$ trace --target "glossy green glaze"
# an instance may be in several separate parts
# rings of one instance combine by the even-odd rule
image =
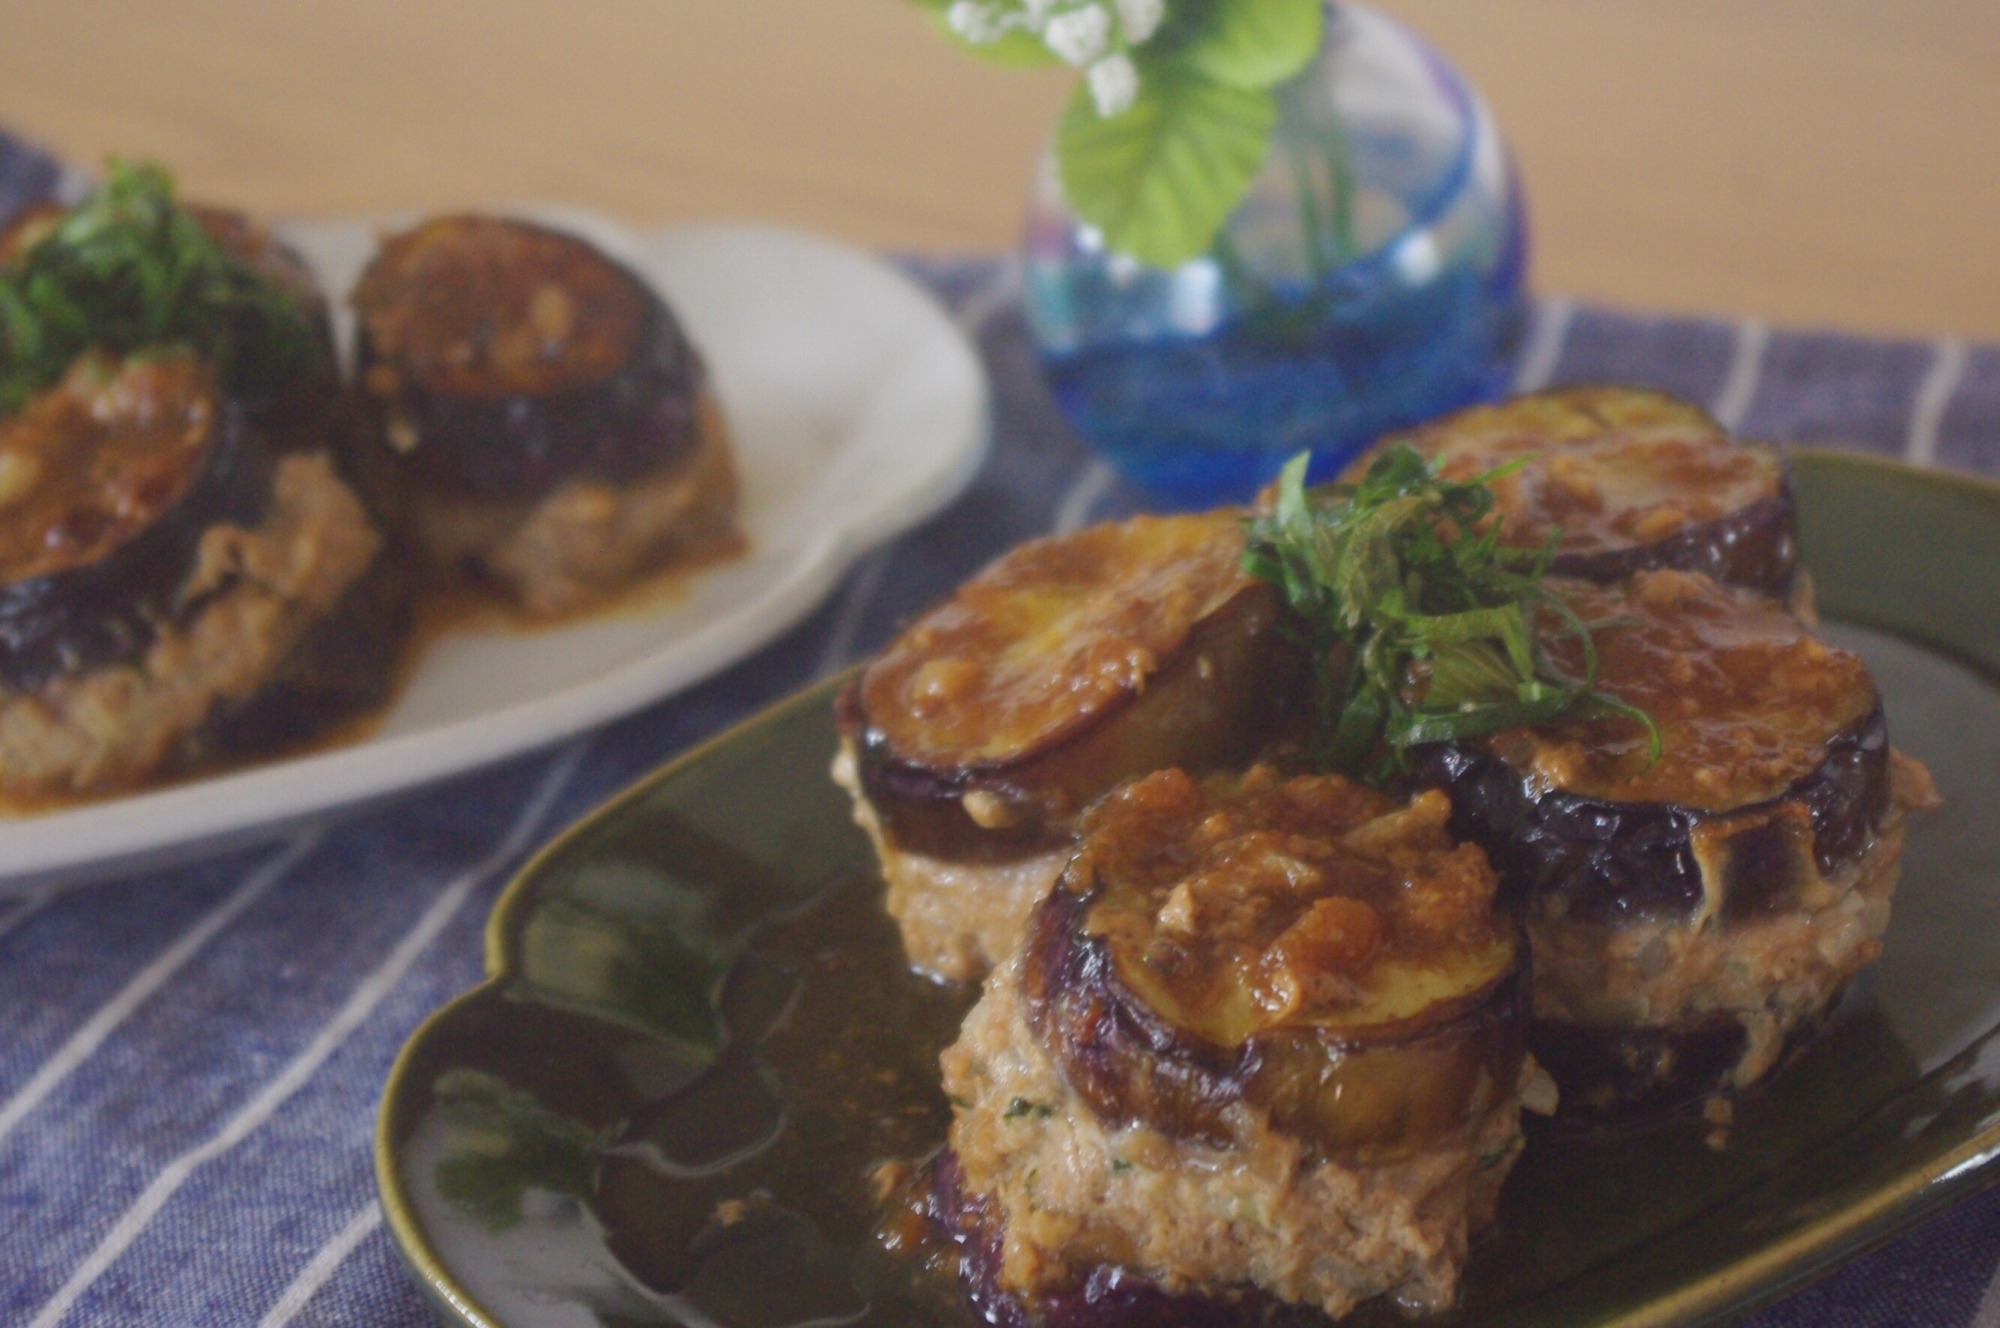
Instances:
[[[652,775],[538,856],[508,889],[489,924],[488,982],[438,1012],[410,1041],[384,1092],[375,1159],[386,1215],[412,1269],[451,1319],[484,1328],[709,1321],[733,1328],[806,1323],[972,1325],[951,1287],[881,1253],[868,1174],[883,1159],[919,1157],[940,1142],[950,1114],[936,1084],[935,1055],[953,1036],[970,996],[907,974],[867,845],[825,772],[834,744],[828,684],[796,697]],[[1529,1148],[1509,1183],[1497,1229],[1477,1246],[1454,1324],[1628,1327],[1689,1323],[1773,1297],[2000,1176],[2000,954],[2000,845],[1985,831],[2000,816],[2000,488],[1855,457],[1807,452],[1796,457],[1804,552],[1835,639],[1864,651],[1884,688],[1894,741],[1931,765],[1948,805],[1915,823],[1885,956],[1848,997],[1824,1037],[1739,1107],[1728,1150],[1706,1148],[1701,1121],[1683,1117],[1613,1134],[1573,1134],[1531,1121]],[[1407,1324],[1388,1310],[1363,1310],[1350,1323]]]

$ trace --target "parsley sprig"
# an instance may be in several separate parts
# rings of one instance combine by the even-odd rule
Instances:
[[[1323,767],[1380,782],[1409,767],[1413,748],[1572,716],[1623,716],[1646,727],[1657,760],[1661,737],[1650,716],[1596,689],[1598,663],[1590,626],[1543,584],[1559,531],[1537,550],[1501,546],[1490,484],[1522,462],[1467,481],[1448,481],[1414,449],[1398,443],[1381,452],[1357,484],[1305,487],[1306,455],[1293,458],[1280,475],[1273,509],[1247,521],[1246,570],[1278,587],[1294,611],[1315,665],[1317,723],[1314,756]],[[1584,666],[1581,682],[1564,679],[1549,667],[1534,628],[1543,615],[1579,639]]]
[[[176,204],[171,179],[157,166],[112,162],[105,182],[30,247],[0,268],[0,414],[16,410],[35,392],[56,382],[82,352],[98,347],[116,354],[184,348],[213,363],[224,386],[237,393],[258,393],[313,365],[325,352],[297,295],[262,275],[208,234],[191,214]]]

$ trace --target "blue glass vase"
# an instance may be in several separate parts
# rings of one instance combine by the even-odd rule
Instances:
[[[1301,449],[1314,452],[1313,474],[1323,477],[1383,433],[1504,392],[1509,363],[1526,321],[1524,213],[1513,170],[1490,111],[1434,49],[1399,24],[1359,5],[1329,4],[1324,48],[1313,64],[1279,90],[1280,117],[1267,162],[1208,254],[1171,269],[1149,267],[1107,249],[1100,234],[1068,210],[1051,166],[1043,171],[1027,226],[1024,273],[1029,324],[1052,390],[1069,420],[1116,470],[1170,505],[1196,507],[1245,499]]]

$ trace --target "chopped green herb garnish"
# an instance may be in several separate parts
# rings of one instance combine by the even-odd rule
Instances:
[[[183,347],[213,364],[224,387],[238,393],[256,393],[314,365],[325,352],[299,296],[259,273],[206,232],[191,214],[176,204],[169,175],[155,166],[112,162],[107,180],[30,247],[0,268],[0,414],[16,410],[35,392],[56,382],[82,352],[96,347],[118,354]]]
[[[1009,1122],[1032,1115],[1039,1119],[1045,1119],[1054,1115],[1054,1109],[1046,1104],[1036,1103],[1022,1097],[1014,1097],[1003,1113],[1002,1119]]]
[[[1559,532],[1534,551],[1501,546],[1490,483],[1524,462],[1466,481],[1447,481],[1415,449],[1396,443],[1372,461],[1358,484],[1304,485],[1308,455],[1296,456],[1282,471],[1272,512],[1248,520],[1245,570],[1277,586],[1294,610],[1313,660],[1317,719],[1314,756],[1321,766],[1380,784],[1409,768],[1412,748],[1575,715],[1620,715],[1645,725],[1657,760],[1659,733],[1647,714],[1596,690],[1597,660],[1589,626],[1542,584]],[[1579,638],[1585,671],[1581,682],[1561,678],[1548,667],[1533,627],[1542,614]]]

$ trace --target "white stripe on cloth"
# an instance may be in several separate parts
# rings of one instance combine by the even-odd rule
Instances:
[[[1574,304],[1558,297],[1539,300],[1534,307],[1529,338],[1517,362],[1511,391],[1518,394],[1537,391],[1547,386],[1558,366],[1575,312]]]
[[[294,868],[320,842],[322,831],[315,827],[296,836],[145,967],[93,1014],[0,1109],[0,1140],[5,1138],[65,1079],[81,1066],[149,997],[191,960],[212,938]]]
[[[579,740],[558,756],[496,849],[445,887],[385,960],[356,987],[346,1003],[284,1070],[204,1143],[170,1161],[30,1323],[28,1328],[53,1328],[141,1234],[175,1194],[201,1166],[229,1152],[285,1104],[381,1003],[473,892],[489,876],[524,850],[580,763],[588,743]]]
[[[1905,458],[1913,464],[1935,465],[1939,433],[1946,412],[1966,371],[1968,355],[1965,343],[1955,338],[1944,338],[1935,343],[1931,362],[1914,398],[1904,451]]]
[[[1052,529],[1055,534],[1069,534],[1087,523],[1096,505],[1115,479],[1115,473],[1103,461],[1092,459],[1061,500],[1054,513]]]
[[[21,896],[13,910],[0,920],[0,939],[13,932],[47,905],[57,894],[55,887],[46,887]]]
[[[829,633],[813,676],[822,679],[849,663],[863,617],[881,586],[896,544],[892,543],[869,554],[849,582],[843,602]]]
[[[1758,319],[1750,318],[1737,322],[1732,358],[1727,374],[1711,405],[1711,414],[1726,430],[1733,432],[1740,429],[1754,401],[1761,378],[1763,362],[1770,335],[1767,325]]]
[[[371,1200],[330,1240],[316,1252],[259,1322],[258,1328],[284,1328],[304,1309],[318,1291],[363,1241],[382,1225],[383,1215],[379,1200]]]

